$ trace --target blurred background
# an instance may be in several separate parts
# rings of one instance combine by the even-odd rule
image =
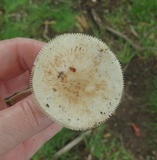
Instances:
[[[157,160],[157,0],[71,0],[13,0],[0,0],[0,40],[18,37],[27,37],[47,42],[51,39],[60,34],[67,33],[74,33],[78,32],[92,35],[101,39],[113,50],[121,63],[124,72],[125,86],[124,95],[122,101],[115,114],[104,124],[99,127],[88,132],[77,132],[66,129],[64,129],[58,134],[44,145],[34,156],[31,160],[51,160],[55,159],[66,160],[148,160]],[[64,152],[60,153],[61,148]],[[70,143],[72,147],[67,146]],[[67,150],[64,149],[65,145]]]

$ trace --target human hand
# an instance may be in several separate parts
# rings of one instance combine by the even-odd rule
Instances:
[[[7,106],[4,100],[5,98],[25,89],[29,87],[29,76],[35,57],[43,45],[44,47],[44,43],[35,40],[23,38],[15,38],[17,39],[5,40],[0,42],[0,160],[29,160],[32,156],[41,146],[58,132],[60,131],[62,127],[55,123],[51,120],[44,116],[38,108],[37,108],[32,95],[31,95],[17,103],[11,107],[7,108]]]

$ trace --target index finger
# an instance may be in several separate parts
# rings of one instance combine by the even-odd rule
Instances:
[[[45,43],[40,41],[35,40],[26,38],[13,38],[15,39],[5,40],[1,41],[0,44],[0,80],[3,80],[12,78],[17,76],[23,73],[27,70],[31,70],[33,65],[34,60],[36,56]]]

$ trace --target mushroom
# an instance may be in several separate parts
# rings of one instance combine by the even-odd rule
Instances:
[[[115,111],[120,102],[122,96],[123,86],[123,76],[121,68],[119,62],[113,53],[108,47],[105,43],[98,39],[87,35],[77,33],[75,34],[64,34],[57,37],[52,40],[46,45],[42,49],[39,53],[35,61],[31,77],[31,86],[34,97],[40,109],[50,118],[54,121],[70,129],[75,130],[85,130],[93,128],[99,125],[107,120]]]

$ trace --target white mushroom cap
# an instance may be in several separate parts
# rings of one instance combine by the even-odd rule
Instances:
[[[121,67],[118,61],[112,51],[108,48],[106,44],[96,38],[82,34],[64,34],[52,40],[45,46],[43,48],[38,55],[34,63],[34,68],[32,74],[31,84],[32,88],[35,98],[38,103],[41,110],[53,120],[66,127],[75,130],[85,130],[93,128],[105,121],[111,116],[120,102],[122,94],[123,88],[123,77]]]

